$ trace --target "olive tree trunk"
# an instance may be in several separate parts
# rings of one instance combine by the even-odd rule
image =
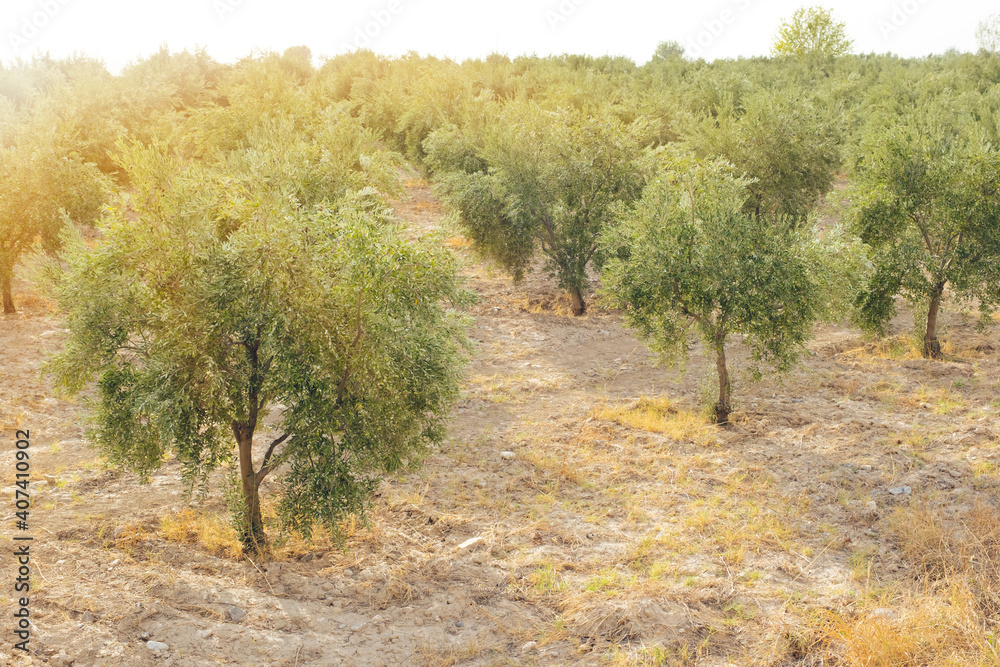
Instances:
[[[8,272],[0,269],[0,290],[2,290],[3,313],[8,314],[16,312],[12,296],[12,275]]]
[[[243,424],[233,424],[233,430],[237,440],[238,448],[244,516],[244,520],[239,529],[239,538],[245,553],[254,556],[265,551],[267,544],[262,520],[259,493],[260,480],[253,467],[253,429]]]
[[[572,287],[570,293],[572,300],[572,312],[574,316],[580,316],[585,313],[586,305],[579,287]]]
[[[923,353],[925,357],[936,359],[941,358],[941,347],[937,337],[936,329],[939,310],[945,284],[942,282],[937,285],[932,295],[929,307],[923,345]]]
[[[716,342],[716,363],[719,386],[719,392],[718,401],[715,406],[715,419],[717,423],[722,424],[727,423],[729,415],[731,411],[731,385],[727,365],[724,339]]]

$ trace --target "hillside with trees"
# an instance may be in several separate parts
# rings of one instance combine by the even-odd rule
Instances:
[[[996,15],[978,25],[979,51],[912,58],[857,52],[834,13],[802,7],[776,28],[771,56],[707,62],[666,41],[643,64],[612,56],[493,56],[461,62],[414,54],[393,58],[362,50],[322,60],[302,46],[222,64],[203,52],[160,50],[112,75],[99,59],[38,57],[0,65],[0,434],[11,443],[30,431],[34,635],[34,664],[156,664],[699,665],[1000,665],[1000,453],[997,307],[1000,303],[1000,61]],[[0,463],[8,487],[19,469],[14,454]],[[26,657],[4,645],[4,665]]]

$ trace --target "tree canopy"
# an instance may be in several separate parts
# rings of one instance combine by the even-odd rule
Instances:
[[[845,24],[836,20],[831,11],[820,7],[800,7],[795,11],[791,18],[782,22],[779,27],[772,44],[772,54],[776,56],[793,56],[799,58],[825,58],[842,56],[848,54],[854,43],[847,38]]]
[[[925,356],[940,357],[941,349],[937,336],[937,316],[948,286],[959,300],[976,300],[984,315],[988,315],[1000,297],[1000,225],[1000,153],[987,141],[973,119],[946,103],[912,111],[892,126],[875,124],[865,142],[864,157],[855,170],[855,196],[850,216],[855,233],[871,247],[872,270],[865,290],[858,297],[860,323],[870,330],[882,333],[896,311],[894,296],[902,295],[915,305],[923,317],[923,348]]]
[[[747,96],[740,112],[725,112],[714,118],[705,119],[690,135],[689,144],[703,157],[724,159],[734,165],[739,173],[749,179],[744,210],[755,215],[786,216],[800,222],[831,187],[836,170],[841,162],[839,133],[835,123],[806,99],[780,99],[777,95],[759,94]]]
[[[614,208],[638,198],[645,176],[643,166],[643,126],[625,124],[607,115],[591,115],[565,110],[549,111],[534,105],[521,104],[504,106],[501,122],[486,124],[480,132],[443,129],[430,136],[426,144],[430,166],[438,175],[440,190],[457,211],[463,226],[477,250],[509,272],[517,282],[521,280],[537,247],[546,257],[546,269],[559,280],[559,286],[571,294],[575,315],[585,312],[584,295],[589,285],[587,269],[597,250],[599,237],[611,223]]]
[[[717,160],[703,161],[684,154],[670,156],[664,167],[625,219],[601,241],[610,258],[602,275],[607,293],[623,310],[626,322],[668,360],[686,356],[690,333],[696,333],[715,362],[718,382],[718,399],[712,409],[716,422],[726,422],[732,409],[730,376],[726,354],[730,334],[743,334],[756,362],[766,362],[781,370],[789,368],[820,311],[819,292],[808,263],[803,234],[786,218],[743,213],[747,182],[733,174],[732,166]]]
[[[218,169],[173,158],[162,146],[121,145],[118,161],[134,186],[121,194],[98,224],[104,240],[93,249],[72,238],[58,292],[70,331],[68,344],[51,367],[62,385],[75,392],[96,374],[100,396],[95,441],[112,462],[148,475],[172,451],[192,482],[231,460],[238,464],[240,535],[246,553],[258,553],[266,544],[260,509],[260,485],[281,467],[280,513],[285,525],[307,533],[315,520],[335,530],[344,514],[362,511],[380,477],[418,460],[429,444],[441,438],[448,405],[455,396],[465,341],[460,317],[452,308],[468,298],[458,285],[453,261],[438,244],[409,242],[399,236],[379,193],[369,188],[332,198],[301,196],[321,163],[284,160],[281,150],[251,138],[247,162],[234,152]],[[274,165],[268,178],[251,177],[260,163]],[[266,417],[275,414],[267,441],[258,444]]]

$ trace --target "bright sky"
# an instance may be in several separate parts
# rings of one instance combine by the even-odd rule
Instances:
[[[290,46],[306,44],[316,56],[332,56],[360,46],[388,56],[413,51],[461,60],[500,52],[508,55],[573,53],[624,55],[641,64],[648,61],[660,41],[676,40],[686,47],[687,54],[708,59],[766,55],[779,22],[812,0],[645,0],[507,0],[503,2],[471,2],[467,0],[361,0],[356,2],[287,0],[0,0],[0,61],[7,63],[45,50],[57,58],[77,52],[101,58],[115,73],[132,60],[149,55],[165,43],[173,52],[203,46],[217,59],[228,63],[257,50],[281,51]],[[846,26],[857,52],[891,52],[904,56],[926,55],[952,49],[976,51],[974,32],[979,21],[1000,9],[1000,3],[980,0],[845,0],[825,3]]]

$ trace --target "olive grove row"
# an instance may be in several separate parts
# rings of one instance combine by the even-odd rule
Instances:
[[[424,171],[478,253],[520,281],[540,257],[579,316],[586,312],[595,273],[603,296],[654,349],[670,359],[683,356],[693,335],[715,359],[719,393],[711,412],[724,423],[733,409],[726,343],[741,333],[760,371],[791,367],[817,321],[850,318],[872,334],[884,334],[901,297],[917,311],[924,354],[938,358],[937,317],[946,299],[980,309],[985,324],[1000,298],[1000,58],[989,50],[905,60],[889,55],[853,55],[828,15],[802,12],[783,28],[773,57],[711,62],[687,59],[678,44],[664,43],[644,66],[615,57],[491,57],[461,63],[414,55],[391,60],[363,50],[315,64],[304,46],[223,65],[203,53],[161,51],[112,76],[95,60],[38,58],[0,69],[0,275],[5,313],[13,313],[15,269],[54,296],[70,331],[66,347],[46,368],[61,388],[77,392],[95,380],[99,401],[93,438],[110,462],[148,475],[173,451],[193,484],[228,466],[234,518],[248,554],[266,549],[259,487],[273,476],[279,478],[281,525],[308,533],[316,520],[335,528],[344,515],[363,511],[381,476],[411,466],[441,437],[469,348],[461,309],[475,298],[460,285],[456,259],[437,238],[410,239],[401,233],[387,201],[401,194],[399,168]],[[838,225],[816,214],[838,178],[849,180]],[[833,38],[811,43],[809,21],[820,21]]]

